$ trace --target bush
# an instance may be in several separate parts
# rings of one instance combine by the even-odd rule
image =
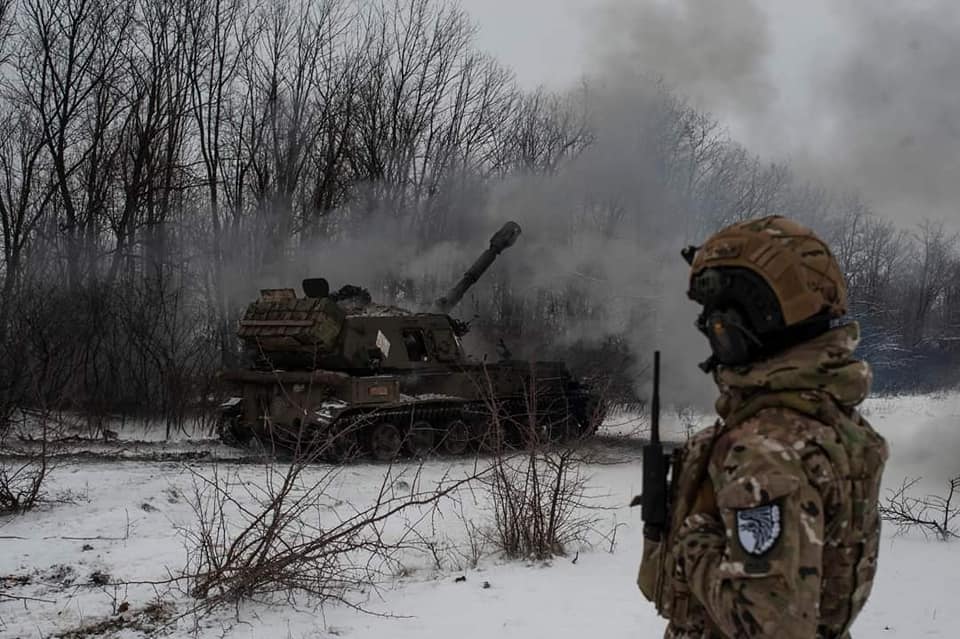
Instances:
[[[491,532],[493,544],[508,557],[543,560],[558,555],[564,555],[571,546],[587,542],[588,533],[594,529],[597,522],[587,495],[587,482],[583,472],[581,455],[576,448],[549,450],[532,445],[526,452],[514,455],[502,454],[495,456],[490,472],[481,479],[487,493],[493,520]]]
[[[916,497],[910,494],[920,478],[905,479],[901,487],[895,490],[884,500],[879,509],[882,519],[895,525],[900,533],[913,529],[918,529],[925,535],[932,534],[941,541],[946,541],[960,536],[955,521],[960,514],[960,506],[956,501],[957,493],[960,488],[960,475],[949,480],[947,496],[927,495],[923,497]]]
[[[50,436],[46,419],[42,417],[40,437],[30,442],[31,446],[26,453],[19,453],[17,458],[0,460],[0,514],[19,513],[34,507],[43,497],[43,487],[50,470]],[[13,435],[13,431],[8,429],[0,433],[0,447],[4,447],[7,437]]]
[[[319,450],[297,456],[285,467],[266,465],[264,481],[255,484],[243,481],[237,472],[225,473],[215,465],[210,476],[194,471],[195,487],[192,505],[196,516],[192,526],[183,530],[188,547],[187,577],[192,595],[202,600],[201,607],[208,610],[244,599],[269,597],[281,592],[290,598],[301,592],[321,601],[344,601],[347,593],[374,585],[382,575],[398,571],[397,553],[417,537],[408,529],[391,538],[385,532],[386,523],[405,512],[435,509],[438,502],[475,478],[470,476],[454,480],[445,477],[434,486],[424,486],[418,469],[412,473],[397,472],[392,466],[386,470],[374,501],[365,507],[349,504],[350,512],[345,515],[334,506],[343,505],[332,497],[340,468],[310,464],[324,452]],[[308,467],[319,474],[311,478]]]

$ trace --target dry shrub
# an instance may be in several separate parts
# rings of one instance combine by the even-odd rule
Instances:
[[[589,534],[597,525],[596,506],[589,501],[587,479],[583,472],[581,454],[575,447],[552,450],[531,447],[527,452],[516,454],[502,454],[495,457],[490,472],[481,479],[488,496],[488,505],[492,515],[491,542],[508,557],[541,560],[566,553],[571,546],[587,543]]]
[[[25,451],[19,450],[14,455],[0,459],[0,515],[18,513],[31,509],[44,498],[43,486],[51,470],[51,446],[50,441],[54,438],[49,426],[49,421],[45,415],[41,415],[39,425],[39,437],[30,437],[30,445]],[[5,444],[8,437],[17,436],[17,429],[9,429],[0,436],[0,449],[6,448]],[[23,418],[24,423],[28,422],[27,416]]]
[[[491,422],[491,433],[517,433],[513,440],[522,449],[512,451],[507,444],[510,437],[495,442],[490,466],[480,479],[486,495],[485,503],[492,520],[487,532],[493,545],[509,558],[542,560],[565,553],[573,546],[588,543],[588,536],[596,527],[598,506],[592,502],[584,469],[585,455],[578,439],[561,438],[566,444],[559,443],[556,433],[566,433],[569,416],[557,411],[549,391],[538,387],[535,366],[531,362],[531,371],[521,402],[509,403],[499,399],[488,373],[485,380],[484,399]],[[599,412],[590,417],[596,419]]]
[[[192,526],[183,530],[188,550],[187,576],[191,594],[202,600],[201,608],[208,610],[245,599],[266,599],[280,593],[291,599],[301,592],[320,602],[332,600],[345,602],[349,592],[362,590],[399,571],[399,553],[417,543],[411,532],[415,525],[388,532],[387,524],[402,515],[419,522],[428,517],[440,501],[474,479],[473,475],[454,479],[446,475],[434,484],[423,480],[420,467],[403,473],[391,465],[385,470],[376,495],[368,505],[344,503],[334,498],[340,469],[311,463],[324,451],[316,450],[298,455],[286,466],[267,465],[262,482],[244,481],[237,470],[225,472],[215,465],[208,476],[194,470],[195,486],[192,504],[196,516]]]
[[[37,459],[23,462],[14,462],[6,461],[0,462],[0,514],[6,514],[22,512],[35,506],[43,496],[42,488],[49,469],[46,463],[46,455],[40,455]]]
[[[409,533],[416,539],[416,544],[431,561],[435,570],[441,572],[450,570],[461,571],[477,568],[490,547],[491,536],[486,526],[466,512],[464,496],[471,497],[475,506],[477,493],[471,489],[450,494],[448,501],[452,506],[448,513],[438,509],[432,512],[429,531],[422,530],[420,526],[408,526]],[[445,530],[438,525],[452,517],[455,521],[452,535],[449,528]]]
[[[955,521],[960,514],[960,507],[957,503],[957,493],[960,489],[960,475],[949,480],[947,495],[926,495],[922,497],[912,496],[911,491],[919,483],[919,478],[905,479],[900,488],[890,491],[889,495],[881,504],[879,509],[882,519],[896,526],[899,534],[918,528],[925,536],[932,534],[941,541],[947,541],[960,536]]]

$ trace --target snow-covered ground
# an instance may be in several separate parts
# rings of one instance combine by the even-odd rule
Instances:
[[[7,600],[0,594],[0,637],[49,637],[99,623],[104,636],[132,637],[141,635],[113,613],[125,602],[129,607],[124,619],[162,603],[159,634],[175,637],[367,637],[460,639],[510,637],[563,639],[603,634],[604,639],[661,636],[663,625],[633,583],[640,554],[639,511],[625,506],[640,487],[639,450],[635,441],[611,438],[596,446],[596,462],[588,466],[591,490],[601,506],[592,545],[546,564],[509,562],[488,553],[475,569],[449,548],[438,569],[431,553],[414,550],[403,552],[393,574],[384,576],[377,588],[353,595],[353,602],[368,612],[333,604],[319,608],[306,598],[245,605],[197,619],[187,613],[193,601],[175,588],[130,583],[162,580],[184,568],[186,553],[181,529],[195,521],[190,501],[199,474],[208,477],[214,466],[207,458],[188,461],[109,460],[89,456],[63,459],[53,473],[46,492],[52,501],[24,515],[0,519],[0,593],[29,599]],[[955,592],[960,591],[960,542],[940,543],[916,534],[897,536],[887,527],[874,594],[854,629],[857,637],[957,637],[960,614]],[[871,399],[864,412],[891,443],[893,455],[884,480],[887,488],[897,487],[905,477],[922,477],[923,490],[940,491],[950,476],[960,474],[960,395]],[[340,468],[329,493],[337,503],[362,507],[375,498],[387,467],[364,463]],[[465,524],[445,506],[444,517],[421,523],[423,535],[453,546],[466,544]],[[433,460],[421,468],[423,485],[471,471],[472,461]],[[263,481],[267,470],[261,465],[227,460],[219,461],[218,470],[254,484]],[[485,512],[475,493],[463,493],[464,513],[478,525],[485,524]],[[606,425],[609,434],[637,431],[637,421],[625,416]],[[208,443],[181,443],[177,450],[210,449],[213,456],[228,452]],[[394,468],[394,484],[403,488],[416,468]],[[318,465],[307,473],[319,477],[330,469]],[[665,430],[683,431],[668,422]]]

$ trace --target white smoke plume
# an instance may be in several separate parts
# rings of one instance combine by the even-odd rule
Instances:
[[[773,161],[788,161],[801,179],[840,191],[858,190],[877,213],[907,229],[925,220],[940,220],[960,231],[960,182],[956,178],[960,165],[956,148],[960,133],[960,85],[956,82],[955,62],[960,54],[960,6],[947,0],[924,0],[916,2],[879,2],[855,0],[793,2],[789,0],[737,0],[720,3],[701,0],[666,2],[659,0],[614,0],[605,4],[593,40],[594,67],[605,69],[628,68],[656,74],[696,104],[727,122],[746,146]]]
[[[677,87],[696,104],[717,111],[753,114],[765,111],[776,92],[763,63],[770,50],[767,14],[752,0],[726,0],[720,3],[709,0],[642,0],[611,2],[600,7],[595,31],[591,38],[594,66],[615,77],[627,78],[637,73],[663,77],[669,84]]]

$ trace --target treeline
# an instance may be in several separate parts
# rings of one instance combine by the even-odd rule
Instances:
[[[604,253],[605,242],[633,242],[641,255],[650,234],[694,241],[725,222],[780,212],[810,221],[834,244],[851,281],[856,314],[869,333],[866,351],[880,366],[880,379],[888,388],[955,384],[960,338],[960,255],[956,239],[933,222],[908,231],[873,216],[861,200],[799,185],[786,166],[765,164],[726,138],[718,124],[654,82],[643,80],[643,91],[626,95],[599,84],[560,94],[521,91],[509,70],[474,48],[470,20],[460,10],[432,0],[269,0],[0,0],[0,232],[4,241],[0,276],[0,421],[22,406],[80,410],[94,419],[115,414],[160,416],[169,429],[178,427],[204,402],[216,399],[216,370],[236,363],[235,321],[259,282],[280,280],[352,242],[374,247],[349,274],[388,301],[423,303],[449,284],[449,271],[402,268],[395,255],[417,256],[446,243],[483,245],[490,218],[518,212],[526,229],[557,251]],[[649,298],[611,299],[602,283],[612,268],[601,260],[544,279],[535,274],[549,262],[493,273],[463,310],[478,315],[478,334],[505,338],[521,352],[567,356],[588,376],[615,374],[618,396],[629,398],[639,345],[634,332],[664,314]],[[937,375],[916,375],[925,366],[939,366]],[[655,277],[643,290],[661,290]],[[532,191],[527,199],[502,196]],[[456,269],[474,257],[464,253]]]

